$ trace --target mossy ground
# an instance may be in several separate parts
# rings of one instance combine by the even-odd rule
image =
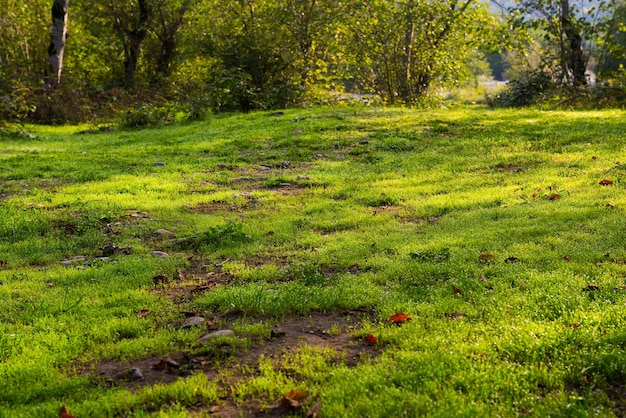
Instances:
[[[0,319],[0,416],[53,417],[64,403],[75,416],[168,416],[277,414],[274,408],[286,392],[298,387],[311,393],[302,408],[283,412],[302,416],[318,402],[323,416],[624,416],[625,410],[626,352],[626,113],[620,111],[587,112],[465,109],[431,111],[399,109],[327,108],[213,117],[204,122],[156,128],[80,134],[78,127],[27,127],[32,135],[0,138],[0,297],[3,302]],[[341,346],[307,344],[242,364],[245,354],[272,344],[273,330],[315,314],[338,318],[347,312],[353,320],[350,327],[340,321],[322,331],[326,339],[343,334],[346,351],[361,347],[365,334],[379,339],[375,349],[356,361],[347,360]],[[167,383],[106,384],[96,372],[107,361],[130,365],[152,358],[183,355],[207,361]],[[197,342],[209,327],[181,327],[189,314],[215,319],[211,326],[236,331],[207,345]],[[397,327],[385,320],[397,311],[409,314],[413,320]],[[159,275],[168,276],[169,282],[153,281]],[[175,235],[154,235],[161,228]]]

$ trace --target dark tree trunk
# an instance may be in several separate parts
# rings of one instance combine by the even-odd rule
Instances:
[[[156,72],[162,76],[168,77],[171,72],[171,65],[176,53],[176,49],[178,45],[177,34],[182,25],[184,16],[191,4],[192,0],[185,0],[181,6],[177,18],[168,25],[168,23],[164,15],[162,10],[160,10],[161,27],[161,31],[158,36],[160,43],[160,49],[156,67]]]
[[[52,8],[52,18],[51,41],[48,49],[49,61],[45,79],[47,85],[54,87],[61,83],[61,77],[63,66],[63,56],[66,43],[67,29],[67,20],[69,4],[69,0],[54,0]]]
[[[583,42],[582,37],[577,29],[571,21],[571,13],[568,0],[560,0],[561,12],[561,27],[566,38],[564,56],[567,73],[566,75],[574,86],[583,86],[587,84],[585,75],[586,65],[586,61],[583,48]]]
[[[117,3],[113,0],[110,3],[115,23],[115,27],[119,35],[124,48],[124,80],[127,87],[133,86],[135,81],[135,75],[141,51],[141,46],[148,33],[148,26],[150,22],[151,14],[151,9],[147,0],[138,0],[138,15],[135,21],[130,17],[126,16],[123,11],[118,10]]]

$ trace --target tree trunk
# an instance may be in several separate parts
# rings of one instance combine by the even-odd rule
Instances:
[[[61,77],[63,66],[63,56],[66,43],[69,0],[54,0],[52,8],[52,18],[51,41],[48,49],[49,61],[48,68],[46,72],[45,80],[47,85],[54,87],[61,83]]]
[[[413,10],[415,6],[413,0],[409,0],[407,5],[404,40],[402,59],[402,73],[398,75],[400,94],[404,103],[409,103],[415,98],[413,92],[411,68],[413,64],[413,46],[415,31],[414,15]]]
[[[162,76],[166,77],[170,75],[171,71],[171,65],[176,53],[176,49],[178,45],[177,34],[182,25],[184,16],[189,8],[192,0],[185,0],[181,6],[176,19],[168,25],[166,18],[162,10],[159,11],[161,22],[161,32],[158,36],[160,43],[160,49],[156,67],[156,72]]]
[[[561,16],[561,28],[566,37],[566,50],[564,54],[565,62],[568,73],[568,78],[574,86],[583,86],[587,84],[585,74],[586,66],[586,62],[584,54],[582,37],[577,29],[573,24],[571,20],[571,12],[568,0],[560,0]]]

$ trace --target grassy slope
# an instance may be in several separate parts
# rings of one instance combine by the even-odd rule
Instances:
[[[37,138],[0,139],[0,261],[0,297],[3,302],[0,319],[0,416],[53,416],[64,402],[76,416],[164,414],[186,416],[188,410],[205,410],[226,396],[244,405],[252,399],[269,405],[295,385],[319,394],[324,416],[477,415],[623,415],[626,372],[626,291],[618,288],[626,282],[625,113],[618,111],[586,112],[492,111],[477,109],[438,111],[336,108],[287,111],[285,116],[271,117],[264,113],[218,117],[198,124],[77,136],[77,128],[32,128]],[[363,332],[377,335],[382,355],[351,368],[329,360],[324,350],[309,350],[263,365],[235,388],[225,388],[199,374],[176,383],[135,391],[91,385],[92,378],[78,374],[79,364],[95,364],[101,359],[131,359],[183,351],[194,345],[199,333],[174,327],[184,310],[245,313],[249,317],[281,318],[284,314],[371,307],[380,323],[364,324]],[[208,264],[220,263],[233,281],[178,306],[154,290],[151,277],[184,269],[191,254]],[[93,259],[106,244],[133,247],[133,253],[79,268],[60,266],[60,260],[80,255]],[[151,235],[159,227],[174,231],[179,238],[207,232],[177,245]],[[400,328],[387,325],[384,320],[398,310],[414,318]],[[155,248],[171,254],[166,260],[149,255]],[[492,253],[493,261],[479,263],[480,253]],[[468,316],[452,320],[444,314],[462,312]],[[597,184],[606,177],[615,183],[607,187]],[[150,317],[137,317],[141,309],[150,309]],[[590,284],[599,290],[580,291]],[[505,263],[510,256],[522,262]]]

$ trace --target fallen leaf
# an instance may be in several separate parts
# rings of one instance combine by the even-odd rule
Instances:
[[[537,197],[537,193],[532,193],[531,196],[532,198],[536,198]]]
[[[467,317],[467,314],[462,312],[455,312],[451,313],[447,313],[443,315],[451,319],[455,319]]]
[[[568,326],[573,329],[575,329],[583,326],[582,325],[581,323],[570,323]]]
[[[485,264],[494,261],[494,257],[493,254],[487,253],[481,253],[479,256],[479,261],[478,259],[479,264]]]
[[[50,282],[46,283],[46,286],[50,288],[53,287],[54,287],[54,283]]]
[[[463,296],[463,295],[460,289],[454,285],[451,285],[451,287],[454,293],[459,296]]]
[[[599,290],[599,287],[595,285],[589,285],[581,289],[583,291],[592,291]]]
[[[188,275],[186,272],[182,271],[178,271],[177,274],[178,279],[183,280],[187,279]]]
[[[366,336],[365,336],[363,340],[366,345],[376,345],[377,343],[377,339],[374,335],[370,334]]]
[[[401,312],[398,312],[393,315],[387,319],[387,321],[395,324],[399,325],[407,321],[410,321],[412,318],[406,314]]]
[[[267,236],[271,236],[275,235],[275,232],[274,231],[270,231],[265,234]]]
[[[615,206],[609,203],[608,202],[605,206],[606,208],[613,209]]]
[[[66,405],[63,405],[60,409],[58,414],[60,418],[75,418],[74,415],[70,414],[68,409]]]
[[[297,388],[287,392],[281,400],[279,406],[282,408],[287,410],[300,408],[302,405],[301,401],[308,397],[308,392]]]
[[[515,257],[510,257],[506,259],[505,258],[505,263],[516,263],[521,262],[521,260]]]
[[[321,402],[318,402],[308,411],[305,417],[306,418],[318,418],[318,416],[321,410],[322,406]]]
[[[169,278],[167,276],[161,275],[157,275],[152,278],[152,280],[154,284],[155,285],[168,283],[169,282]]]
[[[560,195],[556,193],[551,194],[548,198],[550,200],[556,200],[560,199]]]
[[[165,359],[160,361],[152,366],[153,369],[158,370],[166,370],[170,372],[176,369],[180,369],[180,363],[177,362],[169,357]]]
[[[614,288],[616,290],[626,290],[626,284],[624,285],[619,285]]]
[[[6,261],[1,260],[0,261],[0,266],[4,266],[8,264],[5,262]]]
[[[484,274],[481,274],[479,278],[480,278],[481,282],[486,283],[487,283],[487,280]]]
[[[142,309],[137,313],[138,317],[143,317],[147,316],[150,312],[150,310],[146,309]]]
[[[494,258],[493,254],[487,253],[481,253],[479,256],[479,258],[484,259],[492,259]]]
[[[569,261],[568,262],[572,260],[566,255],[565,255],[561,258],[565,261]]]
[[[613,183],[614,182],[608,179],[604,179],[599,182],[600,185],[612,185]]]

